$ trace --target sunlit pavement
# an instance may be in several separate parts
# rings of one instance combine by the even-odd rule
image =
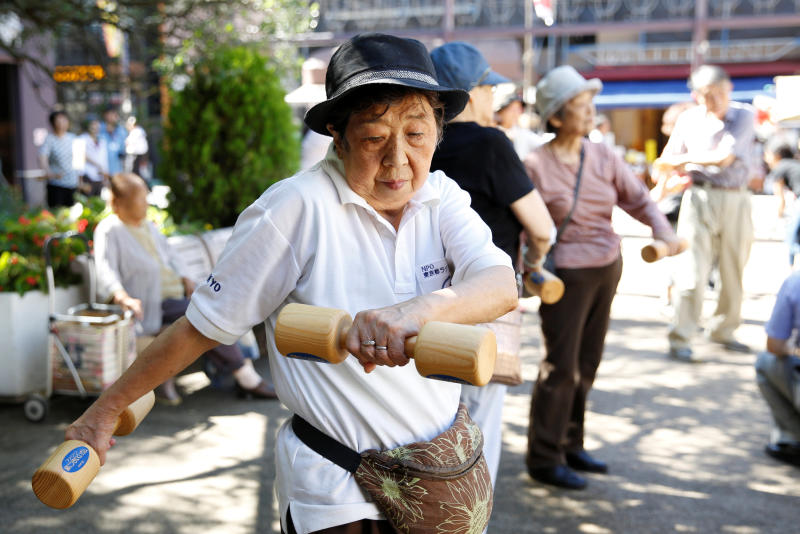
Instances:
[[[525,301],[524,384],[509,391],[504,416],[504,447],[490,532],[629,533],[693,532],[698,533],[771,533],[796,531],[800,501],[800,470],[779,464],[762,453],[769,429],[769,414],[756,388],[752,365],[756,356],[728,353],[698,336],[694,348],[707,362],[691,366],[666,359],[668,312],[663,298],[670,262],[644,264],[638,250],[648,241],[646,228],[622,215],[614,219],[624,237],[624,274],[614,305],[605,356],[592,392],[587,417],[587,449],[610,464],[609,475],[589,475],[589,488],[580,492],[552,489],[529,480],[524,467],[529,400],[541,353],[536,300]],[[66,425],[86,407],[89,401],[53,396],[48,416],[42,424],[31,424],[23,417],[21,405],[0,404],[0,533],[269,533],[277,531],[277,512],[273,495],[273,443],[276,430],[289,414],[276,401],[242,401],[229,392],[210,388],[202,372],[181,376],[179,383],[186,393],[184,403],[175,409],[158,405],[134,434],[119,439],[96,480],[73,507],[65,511],[49,510],[30,491],[30,475],[59,443]],[[770,197],[754,197],[757,238],[745,275],[746,299],[738,339],[759,350],[765,344],[763,325],[771,310],[775,293],[789,270]],[[714,303],[709,298],[707,315]]]

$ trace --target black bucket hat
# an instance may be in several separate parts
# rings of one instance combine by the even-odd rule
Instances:
[[[469,94],[465,91],[439,85],[433,63],[425,46],[420,41],[379,33],[368,33],[355,36],[340,46],[331,58],[326,74],[326,100],[310,108],[304,118],[305,123],[313,130],[324,135],[330,135],[326,128],[331,110],[341,101],[344,96],[356,89],[370,84],[399,85],[437,92],[444,103],[445,109],[445,121],[449,121],[462,111],[469,99]]]

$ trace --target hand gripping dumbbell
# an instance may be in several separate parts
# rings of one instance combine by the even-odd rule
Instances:
[[[669,245],[665,242],[661,240],[653,240],[652,242],[641,249],[641,256],[644,261],[651,263],[670,255],[669,252]],[[681,239],[679,250],[674,255],[680,254],[688,248],[688,241],[685,239]]]
[[[42,503],[53,508],[60,509],[67,508],[74,504],[98,473],[101,466],[97,452],[86,443],[78,440],[67,440],[59,446],[51,456],[37,469],[32,478],[33,491]],[[155,398],[154,393],[151,391],[129,405],[118,418],[113,435],[122,436],[132,433],[152,408]]]
[[[563,281],[552,273],[543,269],[529,272],[525,274],[523,283],[527,292],[534,296],[539,296],[542,303],[549,304],[553,304],[559,301],[564,294],[565,288]]]
[[[417,336],[406,338],[404,351],[407,357],[414,359],[417,370],[424,377],[479,386],[487,384],[493,373],[497,350],[495,334],[487,328],[468,325],[431,321],[424,325]],[[282,309],[277,319],[275,334],[277,348],[284,356],[336,364],[342,362],[349,354],[344,345],[352,320],[349,314],[342,310],[292,303]]]

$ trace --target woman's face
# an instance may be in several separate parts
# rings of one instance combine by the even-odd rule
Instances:
[[[595,114],[595,108],[593,102],[594,93],[591,91],[583,91],[565,103],[560,113],[550,118],[550,122],[557,128],[559,136],[568,135],[586,136],[594,128]]]
[[[420,95],[411,94],[386,108],[382,105],[378,105],[350,117],[343,137],[331,130],[337,152],[344,165],[345,177],[351,189],[366,200],[368,204],[389,220],[398,223],[404,208],[415,192],[426,182],[437,141],[437,128],[433,110],[426,98]]]

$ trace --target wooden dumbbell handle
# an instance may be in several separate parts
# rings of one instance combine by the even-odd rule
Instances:
[[[534,296],[539,296],[542,302],[546,304],[553,304],[559,301],[564,293],[565,287],[562,280],[552,273],[544,269],[529,272],[525,274],[523,282],[528,293]]]
[[[641,256],[644,261],[651,263],[670,255],[669,252],[669,245],[665,242],[661,240],[653,240],[652,242],[641,249]],[[688,247],[688,240],[681,238],[679,249],[674,255],[684,252]]]
[[[81,440],[67,440],[60,445],[36,471],[32,478],[32,489],[41,502],[52,508],[63,509],[73,505],[98,473],[100,468],[99,456],[91,446]],[[152,390],[130,405],[118,416],[113,434],[117,436],[124,436],[132,432],[152,408],[155,398]]]
[[[496,338],[489,329],[474,326],[431,321],[424,325],[417,336],[406,338],[404,345],[404,353],[415,360],[417,370],[425,377],[463,382],[475,385],[484,385],[490,378],[496,356]],[[337,364],[345,360],[349,354],[344,344],[352,324],[352,319],[346,311],[294,303],[290,303],[282,309],[277,319],[275,330],[275,340],[278,351],[288,357]]]

